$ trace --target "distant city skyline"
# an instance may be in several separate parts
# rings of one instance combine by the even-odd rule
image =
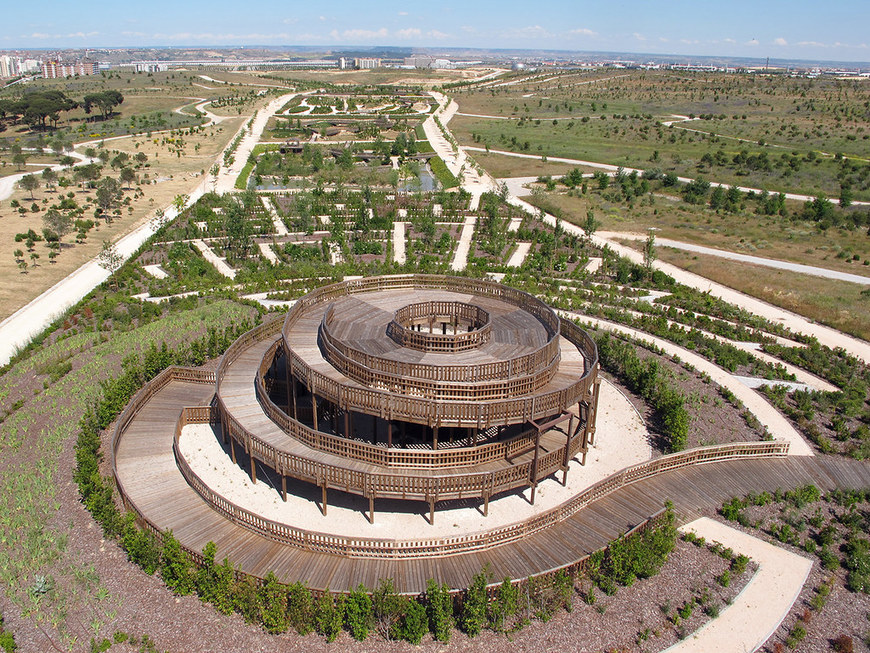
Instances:
[[[728,2],[673,0],[669,3],[628,0],[609,2],[585,2],[554,0],[532,3],[485,1],[474,3],[445,0],[425,5],[390,0],[368,3],[335,0],[329,3],[266,0],[250,5],[225,0],[174,2],[159,0],[137,4],[90,0],[84,12],[81,4],[60,0],[46,0],[37,11],[18,2],[6,8],[0,30],[0,50],[38,48],[271,45],[449,47],[605,51],[667,55],[742,57],[854,62],[870,62],[870,36],[865,28],[870,20],[870,4],[865,0],[844,0],[823,4],[806,0],[735,0]]]

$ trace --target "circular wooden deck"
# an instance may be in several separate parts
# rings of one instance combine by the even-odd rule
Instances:
[[[442,541],[439,555],[397,556],[395,542],[362,538],[349,542],[326,542],[312,536],[295,544],[279,541],[263,520],[258,521],[233,513],[230,506],[205,499],[186,479],[173,454],[173,444],[184,407],[199,405],[184,418],[199,422],[216,418],[209,404],[213,394],[213,377],[207,373],[176,368],[165,371],[137,395],[119,421],[113,441],[113,467],[118,487],[126,506],[137,514],[141,523],[159,533],[170,530],[190,554],[197,558],[207,542],[216,542],[218,558],[227,557],[243,572],[262,578],[271,570],[284,582],[302,581],[315,590],[346,591],[361,584],[375,588],[381,578],[392,578],[399,592],[421,593],[429,577],[455,588],[467,587],[471,577],[488,562],[495,577],[525,578],[574,564],[660,510],[665,500],[673,500],[680,521],[688,521],[735,495],[814,483],[822,490],[870,487],[870,464],[830,457],[781,457],[787,447],[777,443],[753,443],[686,452],[647,463],[614,475],[578,499],[583,505],[565,518],[556,518],[542,529],[539,524],[518,525],[516,538],[458,551],[456,539]],[[372,550],[367,555],[354,551],[366,547]],[[780,457],[746,458],[759,455]]]

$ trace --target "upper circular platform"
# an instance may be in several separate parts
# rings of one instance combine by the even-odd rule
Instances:
[[[466,426],[518,423],[562,412],[589,392],[597,362],[596,346],[584,332],[569,322],[562,322],[552,309],[527,293],[485,280],[427,275],[402,275],[354,280],[323,287],[300,299],[287,315],[283,328],[283,342],[292,374],[316,394],[350,410],[429,425]]]

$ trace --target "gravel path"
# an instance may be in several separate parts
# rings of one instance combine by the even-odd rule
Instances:
[[[403,540],[417,538],[440,538],[485,531],[532,518],[569,500],[583,490],[626,467],[649,460],[652,456],[649,435],[642,418],[628,399],[612,384],[604,380],[601,385],[598,425],[595,440],[587,455],[587,465],[581,466],[575,458],[570,464],[566,487],[561,484],[561,474],[551,476],[539,485],[534,506],[529,503],[529,490],[506,493],[491,501],[487,518],[479,509],[479,500],[451,502],[438,510],[434,524],[428,524],[423,503],[410,506],[405,502],[378,498],[374,525],[367,519],[368,499],[339,492],[330,492],[328,515],[324,517],[319,509],[320,490],[308,484],[288,480],[288,501],[284,503],[278,490],[263,481],[273,472],[262,467],[258,468],[258,483],[252,484],[242,465],[234,464],[220,443],[218,435],[209,424],[185,426],[180,441],[180,451],[193,470],[207,485],[232,502],[266,518],[308,530],[349,537],[360,536]]]
[[[784,416],[762,397],[728,372],[695,353],[671,342],[619,324],[566,311],[558,311],[563,315],[589,323],[594,327],[624,334],[643,342],[651,343],[670,355],[678,355],[680,359],[691,364],[701,372],[707,373],[714,382],[730,390],[776,439],[787,440],[790,444],[789,455],[814,456],[814,451],[797,430],[788,422]]]
[[[711,651],[754,651],[763,645],[783,621],[800,593],[813,565],[812,561],[708,518],[702,518],[683,526],[680,530],[693,532],[711,542],[717,542],[749,557],[759,566],[756,574],[731,605],[722,610],[718,618],[711,620],[690,636],[666,650],[672,653],[707,653]]]
[[[406,262],[405,234],[406,228],[405,222],[400,221],[396,221],[393,225],[392,244],[393,242],[393,258],[396,263],[405,264]]]
[[[220,274],[230,279],[234,279],[236,275],[236,271],[227,264],[224,260],[217,256],[211,248],[203,241],[199,239],[192,240],[193,246],[201,253],[205,260],[215,267]]]
[[[456,271],[460,271],[465,269],[467,265],[467,260],[476,223],[476,216],[466,216],[464,222],[455,254],[451,266],[451,270]]]
[[[640,175],[644,173],[643,169],[620,166],[570,158],[547,156],[547,161],[553,163],[565,163],[574,165],[590,167],[614,173],[621,167],[627,175],[635,171]],[[507,151],[469,146],[463,146],[459,149],[467,151],[484,152],[520,158],[541,160],[541,155],[524,154]],[[793,193],[783,193],[787,199],[802,201],[814,201],[815,196]],[[738,190],[745,193],[751,192],[756,193],[762,193],[761,189],[737,186]],[[711,182],[709,186],[714,187],[730,188],[731,184]],[[853,205],[870,206],[870,202],[864,201],[852,201]],[[677,177],[681,183],[691,183],[693,179],[686,177]],[[838,198],[827,198],[834,203],[839,202]]]
[[[848,273],[830,269],[744,254],[729,251],[665,238],[656,237],[656,245],[668,247],[713,256],[746,263],[795,272],[803,274],[865,285],[870,285],[870,277]],[[598,237],[607,239],[646,240],[647,236],[644,234],[615,232],[597,232]]]

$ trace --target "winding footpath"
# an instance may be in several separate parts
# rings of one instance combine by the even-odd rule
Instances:
[[[755,265],[794,272],[807,275],[865,285],[870,285],[870,277],[814,266],[738,253],[720,249],[693,244],[666,238],[656,237],[655,241],[657,246],[668,247]],[[597,232],[599,237],[609,240],[646,240],[647,236],[643,234],[616,232]]]

